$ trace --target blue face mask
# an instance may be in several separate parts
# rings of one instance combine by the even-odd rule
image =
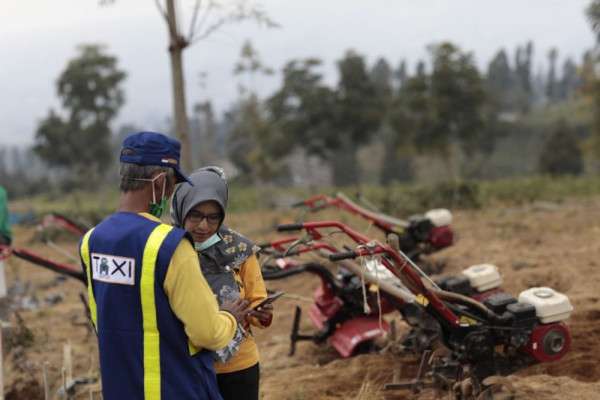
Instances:
[[[202,251],[212,246],[220,241],[221,241],[221,239],[217,232],[210,237],[206,240],[202,242],[194,242],[194,247],[196,251]]]

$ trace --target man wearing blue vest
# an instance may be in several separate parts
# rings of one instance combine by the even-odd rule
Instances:
[[[118,210],[84,235],[80,247],[80,252],[88,283],[88,298],[92,321],[97,331],[103,394],[104,400],[221,400],[209,351],[222,348],[234,337],[237,325],[248,311],[246,302],[223,305],[220,312],[215,298],[201,272],[197,255],[184,230],[161,223],[159,219],[176,184],[187,180],[179,169],[180,143],[159,133],[141,132],[125,138],[120,156],[120,202]]]

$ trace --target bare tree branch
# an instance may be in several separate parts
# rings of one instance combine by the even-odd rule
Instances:
[[[210,1],[200,21],[197,26],[197,31],[202,31],[203,28],[211,12],[215,7],[215,3],[212,1]]]
[[[259,25],[268,28],[277,28],[281,26],[274,21],[262,10],[254,6],[250,7],[247,4],[247,0],[244,0],[236,5],[235,9],[225,16],[213,23],[203,30],[202,28],[211,9],[216,7],[218,5],[211,0],[201,21],[195,29],[195,34],[189,37],[189,43],[192,44],[197,42],[206,38],[223,26],[231,23],[235,23],[247,20],[253,20]]]
[[[177,28],[172,24],[170,19],[169,18],[167,13],[160,3],[160,0],[154,0],[155,4],[158,10],[160,15],[162,16],[166,23],[171,37],[173,41],[177,40],[178,36]]]
[[[189,28],[188,39],[186,40],[190,41],[193,38],[197,19],[199,10],[201,7],[201,0],[196,0],[194,7],[193,13]]]
[[[231,20],[225,18],[221,18],[214,23],[209,26],[205,31],[199,34],[195,37],[193,38],[189,41],[190,45],[195,43],[206,38],[216,31],[222,26],[232,21],[229,21]]]
[[[155,0],[155,4],[159,12],[164,19],[168,22],[168,19],[166,11],[164,9],[160,3],[160,1],[159,0]]]

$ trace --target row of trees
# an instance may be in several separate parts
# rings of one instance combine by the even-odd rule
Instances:
[[[559,75],[559,54],[557,48],[551,48],[547,53],[547,71],[539,70],[534,73],[532,69],[534,53],[534,42],[529,42],[522,46],[516,46],[512,67],[507,51],[503,49],[499,50],[488,65],[486,80],[487,89],[494,95],[496,106],[502,111],[518,111],[527,112],[532,106],[542,104],[551,104],[571,100],[578,90],[589,77],[582,73],[590,63],[590,53],[585,54],[580,68],[572,58],[566,58],[562,63],[562,71]]]
[[[525,92],[525,72],[533,45],[517,49],[518,61],[512,69],[508,63],[504,73],[508,89],[500,83],[499,57],[494,57],[485,76],[479,72],[471,55],[448,42],[428,47],[429,60],[418,63],[412,74],[402,61],[395,71],[383,57],[369,67],[364,57],[350,50],[337,63],[338,81],[335,86],[327,85],[321,71],[322,61],[312,58],[289,61],[282,70],[280,87],[267,98],[260,98],[250,84],[241,84],[239,98],[222,119],[217,118],[209,100],[196,104],[190,122],[193,132],[191,144],[199,164],[218,162],[225,157],[232,161],[246,181],[288,181],[290,173],[286,166],[287,157],[298,149],[318,157],[331,167],[334,185],[355,184],[361,173],[357,153],[363,146],[379,141],[383,146],[382,162],[381,183],[413,179],[414,154],[427,154],[443,161],[450,178],[477,175],[481,165],[494,150],[496,141],[511,127],[502,118],[502,113],[515,112],[507,98]],[[57,93],[62,105],[62,110],[49,110],[48,116],[40,122],[33,150],[43,161],[76,186],[93,183],[115,160],[115,143],[134,127],[124,126],[116,136],[111,134],[110,126],[125,100],[122,86],[127,74],[118,67],[117,59],[97,44],[78,47],[78,55],[69,62],[57,81]],[[262,63],[255,49],[247,41],[233,72],[246,82],[253,82],[258,74],[270,75],[274,72]],[[561,79],[554,79],[569,90],[564,102],[578,90],[581,80],[564,73]],[[560,173],[561,168],[549,167],[552,156],[540,161],[542,172]],[[528,105],[519,111],[527,111],[535,100],[528,94]],[[562,140],[578,141],[576,135],[563,135]],[[456,158],[470,160],[457,165]]]
[[[535,107],[539,108],[573,99],[583,86],[584,78],[579,67],[568,58],[561,76],[554,71],[558,53],[552,50],[546,79],[539,73],[534,81],[531,72],[533,43],[516,48],[514,65],[509,62],[503,49],[491,61],[485,75],[479,71],[471,55],[449,42],[428,46],[429,59],[418,63],[412,74],[403,60],[395,70],[383,57],[370,67],[360,54],[350,50],[337,63],[338,81],[336,86],[327,85],[321,72],[321,61],[313,58],[289,61],[283,69],[280,87],[275,93],[262,100],[253,93],[242,97],[228,115],[234,121],[229,140],[231,158],[245,176],[255,180],[267,180],[286,173],[281,163],[292,150],[300,148],[307,154],[316,155],[331,166],[334,183],[340,185],[354,184],[360,176],[356,156],[360,148],[375,141],[382,143],[384,151],[380,178],[383,183],[413,179],[414,154],[425,154],[442,160],[451,178],[478,176],[482,165],[494,150],[497,140],[516,128],[515,121]],[[263,68],[254,51],[242,52],[242,59],[252,53],[252,63]],[[554,173],[560,170],[543,167],[549,163],[540,161],[540,171]],[[574,135],[567,135],[574,142],[580,140]],[[469,161],[456,163],[457,158]],[[583,62],[589,62],[589,54]]]

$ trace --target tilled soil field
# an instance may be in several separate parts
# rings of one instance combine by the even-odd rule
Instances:
[[[505,290],[515,295],[531,286],[549,286],[568,295],[575,309],[568,323],[573,336],[572,351],[560,362],[531,367],[510,377],[516,399],[600,399],[600,393],[600,243],[600,198],[569,200],[559,204],[538,203],[517,207],[498,207],[475,211],[456,211],[453,225],[459,237],[454,246],[430,257],[428,261],[444,264],[444,273],[453,274],[472,264],[487,262],[496,264],[503,275]],[[13,257],[7,264],[7,277],[10,286],[12,309],[7,317],[12,327],[4,329],[4,366],[6,399],[43,399],[43,369],[53,397],[62,386],[63,346],[69,342],[72,348],[75,377],[95,376],[97,372],[97,353],[95,336],[88,327],[80,294],[86,292],[82,284],[30,265]],[[271,328],[255,332],[261,351],[261,397],[266,400],[367,399],[431,399],[448,397],[428,391],[415,395],[406,391],[386,392],[381,390],[383,383],[390,381],[395,370],[401,378],[411,379],[417,371],[418,360],[413,356],[389,352],[364,354],[348,359],[340,359],[328,344],[299,343],[294,357],[287,357],[294,308],[297,304],[307,311],[314,290],[320,282],[316,277],[306,274],[268,283],[268,288],[284,290],[292,296],[276,302],[276,315]],[[277,212],[232,215],[230,225],[260,241],[276,234],[268,232],[274,222],[283,220]],[[16,228],[16,245],[56,256],[56,260],[71,261],[52,249],[32,239],[36,236],[33,229]],[[75,398],[90,399],[90,389],[98,389],[93,385],[78,387]],[[76,240],[62,239],[58,244],[75,255]],[[369,229],[363,221],[344,218],[363,232]],[[313,328],[305,315],[300,329],[308,332]],[[331,212],[318,218],[338,216]]]

